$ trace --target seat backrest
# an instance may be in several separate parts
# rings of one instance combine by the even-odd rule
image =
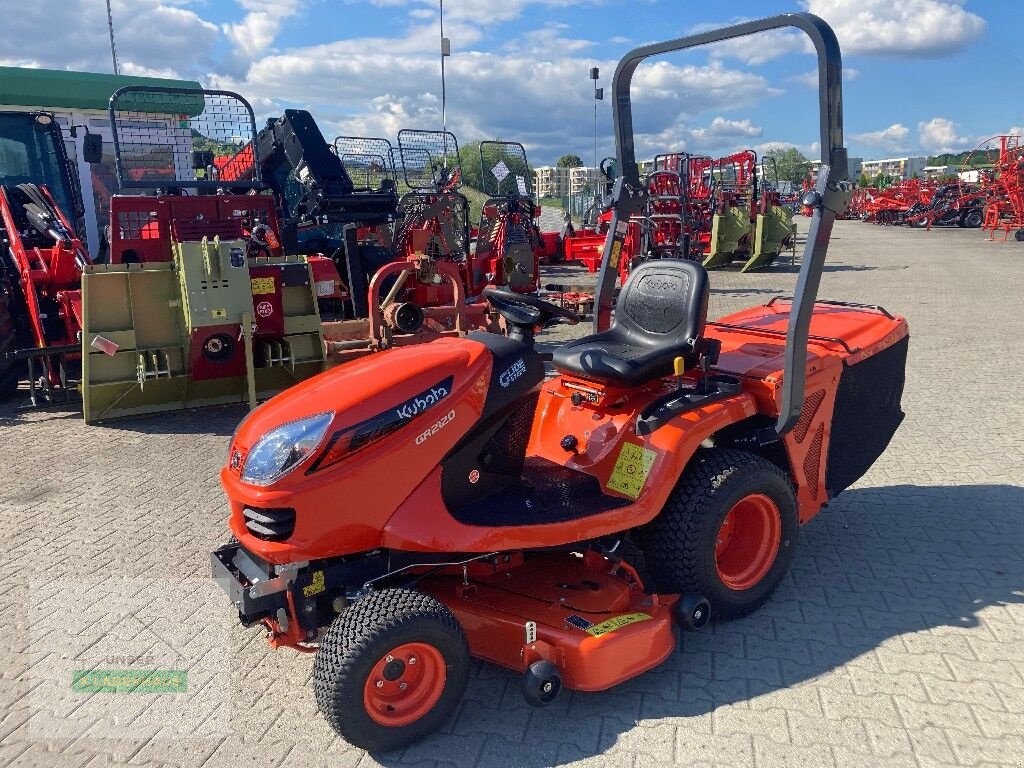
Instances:
[[[694,344],[702,338],[706,321],[709,297],[709,284],[707,270],[697,262],[677,259],[657,259],[646,262],[632,271],[618,297],[613,328],[629,335],[631,343],[647,346],[676,345],[684,343]]]

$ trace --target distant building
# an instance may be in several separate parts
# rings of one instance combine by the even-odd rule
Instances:
[[[859,157],[848,157],[847,161],[848,167],[848,175],[851,180],[856,181],[862,173],[863,158]],[[817,178],[818,171],[821,164],[821,160],[810,160],[810,171],[812,178]]]
[[[592,167],[583,166],[572,168],[552,166],[542,166],[535,169],[535,187],[538,197],[545,198],[556,198],[580,194],[591,188],[592,184],[600,175],[600,171]]]
[[[922,176],[926,179],[936,179],[958,175],[959,170],[958,166],[946,165],[939,166],[925,166],[922,171]]]
[[[898,179],[906,180],[923,174],[928,159],[920,157],[906,157],[863,161],[860,173],[872,178],[880,174]]]
[[[555,166],[542,166],[535,169],[535,186],[536,194],[541,198],[558,198],[568,195],[569,181],[569,169]]]

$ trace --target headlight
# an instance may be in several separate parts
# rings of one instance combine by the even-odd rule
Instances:
[[[278,480],[293,469],[313,452],[320,444],[333,417],[333,413],[322,413],[285,424],[265,434],[248,453],[242,471],[241,480],[258,485],[268,485]]]

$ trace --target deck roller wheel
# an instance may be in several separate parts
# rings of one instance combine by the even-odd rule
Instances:
[[[524,674],[522,682],[522,689],[524,697],[529,704],[535,707],[545,707],[555,701],[562,687],[562,678],[556,666],[547,660],[539,660],[530,665]]]
[[[708,600],[698,594],[690,592],[682,595],[673,608],[673,618],[680,627],[687,631],[694,631],[702,629],[709,622],[711,609]]]

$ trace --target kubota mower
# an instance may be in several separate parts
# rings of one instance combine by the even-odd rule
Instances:
[[[436,730],[456,705],[467,683],[471,655],[519,671],[526,700],[539,707],[552,702],[562,688],[602,691],[662,663],[675,649],[673,622],[687,629],[752,612],[770,596],[792,562],[801,525],[864,473],[884,450],[902,419],[900,404],[908,342],[907,322],[877,307],[815,300],[833,222],[848,203],[847,156],[842,142],[841,57],[834,33],[822,20],[809,14],[788,14],[635,49],[619,63],[612,85],[619,176],[612,194],[612,218],[599,276],[594,332],[554,351],[555,377],[545,380],[545,358],[534,347],[534,334],[550,322],[576,320],[574,314],[528,294],[490,287],[485,296],[513,330],[507,337],[480,332],[368,356],[299,384],[250,414],[232,438],[221,479],[229,500],[232,541],[212,553],[212,566],[244,623],[266,626],[271,644],[314,652],[312,688],[327,723],[352,744],[374,750],[394,749]],[[709,275],[694,260],[654,259],[634,269],[611,307],[628,220],[644,209],[646,192],[636,172],[629,88],[636,66],[652,56],[783,27],[796,27],[810,36],[819,57],[822,165],[817,184],[803,199],[814,210],[795,294],[708,323]],[[627,536],[642,548],[650,578],[645,582],[618,549]]]

